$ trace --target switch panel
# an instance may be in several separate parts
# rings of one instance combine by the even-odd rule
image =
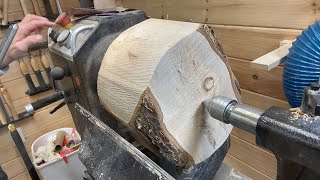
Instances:
[[[48,41],[48,46],[49,50],[64,57],[69,60],[73,61],[74,56],[90,36],[95,29],[97,27],[98,23],[97,21],[87,20],[80,20],[76,22],[75,23],[74,25],[70,30],[66,29],[62,29],[58,31],[53,31],[50,27],[48,34],[49,34]]]

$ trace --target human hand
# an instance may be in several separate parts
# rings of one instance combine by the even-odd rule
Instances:
[[[43,17],[34,15],[29,15],[29,14],[19,23],[18,24],[19,28],[14,38],[4,59],[2,65],[1,63],[1,67],[5,67],[6,66],[14,60],[18,59],[26,55],[28,51],[29,47],[30,47],[37,44],[41,42],[43,38],[41,34],[40,33],[41,28],[46,27],[51,27],[55,24],[54,23],[49,21],[48,19]]]

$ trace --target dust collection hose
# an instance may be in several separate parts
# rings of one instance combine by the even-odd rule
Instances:
[[[303,92],[305,88],[318,81],[320,76],[320,23],[319,21],[314,24],[309,26],[308,29],[304,30],[300,36],[293,42],[293,46],[289,49],[289,53],[285,58],[285,63],[283,75],[283,85],[284,91],[289,103],[293,107],[300,107],[302,100]]]
[[[51,104],[62,99],[64,99],[64,92],[62,91],[58,91],[60,92],[57,92],[52,95],[45,98],[39,100],[30,104],[26,105],[25,108],[26,109],[28,113],[32,113],[37,110],[41,108]]]

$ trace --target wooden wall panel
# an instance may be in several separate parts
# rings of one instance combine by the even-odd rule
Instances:
[[[320,8],[320,0],[289,0],[291,1],[275,0],[260,1],[258,0],[239,0],[235,1],[215,0],[208,0],[208,23],[234,25],[247,26],[270,27],[288,28],[297,29],[304,29],[310,24],[314,23],[319,18]]]
[[[279,42],[283,40],[294,40],[300,33],[301,35],[301,30],[280,29],[272,28],[250,27],[241,26],[219,25],[213,25],[213,28],[217,37],[219,41],[223,46],[224,52],[230,57],[235,57],[249,60],[253,60],[279,47]]]
[[[272,178],[268,176],[248,165],[248,164],[229,154],[227,154],[224,160],[225,163],[239,171],[240,171],[250,177],[255,180],[271,180]]]
[[[272,97],[283,100],[287,100],[286,99],[283,92],[282,85],[282,75],[283,69],[282,67],[278,67],[270,71],[266,71],[257,69],[250,67],[250,62],[248,61],[243,60],[234,58],[229,58],[229,60],[232,70],[237,78],[240,84],[241,88],[254,92]]]
[[[31,176],[30,178],[29,173],[25,172],[24,172],[10,179],[13,180],[31,180]]]
[[[255,107],[259,108],[263,110],[266,110],[272,106],[276,106],[290,109],[290,106],[287,101],[285,101],[274,98],[264,95],[259,94],[248,90],[242,89],[241,91],[241,95],[242,103]]]
[[[20,0],[9,0],[8,9],[8,20],[11,21],[21,20],[24,16],[20,2]],[[63,11],[67,11],[70,7],[79,7],[79,2],[76,0],[63,0],[65,1],[60,1]],[[27,8],[30,14],[35,14],[35,12],[33,8],[32,1],[30,0],[25,0],[27,5]],[[38,3],[41,11],[42,15],[46,15],[47,14],[44,8],[44,5],[42,0],[37,0]],[[53,12],[56,14],[57,12],[57,8],[55,2],[55,0],[50,0],[50,3],[52,7]]]
[[[274,155],[260,148],[259,148],[252,144],[246,142],[240,138],[233,135],[231,135],[231,147],[228,153],[236,157],[240,160],[245,162],[261,172],[273,178],[276,178],[276,159]]]
[[[181,21],[187,21],[192,20],[192,22],[206,22],[207,20],[208,13],[207,9],[208,3],[207,5],[207,0],[194,0],[190,1],[180,0],[164,0],[163,5],[163,17],[166,19],[173,19]]]
[[[210,23],[215,24],[248,26],[267,27],[287,28],[296,29],[305,29],[310,24],[314,23],[318,18],[320,11],[320,0],[292,0],[288,1],[274,0],[263,1],[251,0],[239,0],[235,1],[215,0],[194,0],[190,1],[180,0],[162,0],[162,4],[161,8],[163,12],[163,17],[169,17],[169,19],[173,19],[181,21],[186,21],[192,18],[195,22]],[[146,3],[142,3],[137,0],[123,0],[123,6],[127,7],[144,8]],[[281,7],[281,11],[277,9]]]
[[[163,0],[122,0],[122,4],[124,7],[128,7],[134,9],[140,9],[146,11],[144,12],[148,12],[148,16],[152,17],[153,18],[162,18],[163,13],[162,8],[163,4]]]

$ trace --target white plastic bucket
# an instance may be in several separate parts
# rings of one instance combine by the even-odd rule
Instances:
[[[65,162],[62,157],[59,158],[53,161],[38,166],[35,162],[34,165],[37,170],[45,180],[79,180],[83,179],[82,175],[83,173],[86,169],[78,157],[78,150],[75,151],[67,155],[68,163]],[[49,137],[53,136],[58,131],[62,130],[66,132],[66,134],[71,135],[73,128],[62,128],[54,131],[52,131],[43,135],[36,140],[34,142],[31,147],[32,153],[33,162],[34,162],[36,158],[33,154],[37,151],[38,147],[45,145],[45,143]],[[81,139],[80,135],[76,132],[76,134],[79,138],[79,140]]]

